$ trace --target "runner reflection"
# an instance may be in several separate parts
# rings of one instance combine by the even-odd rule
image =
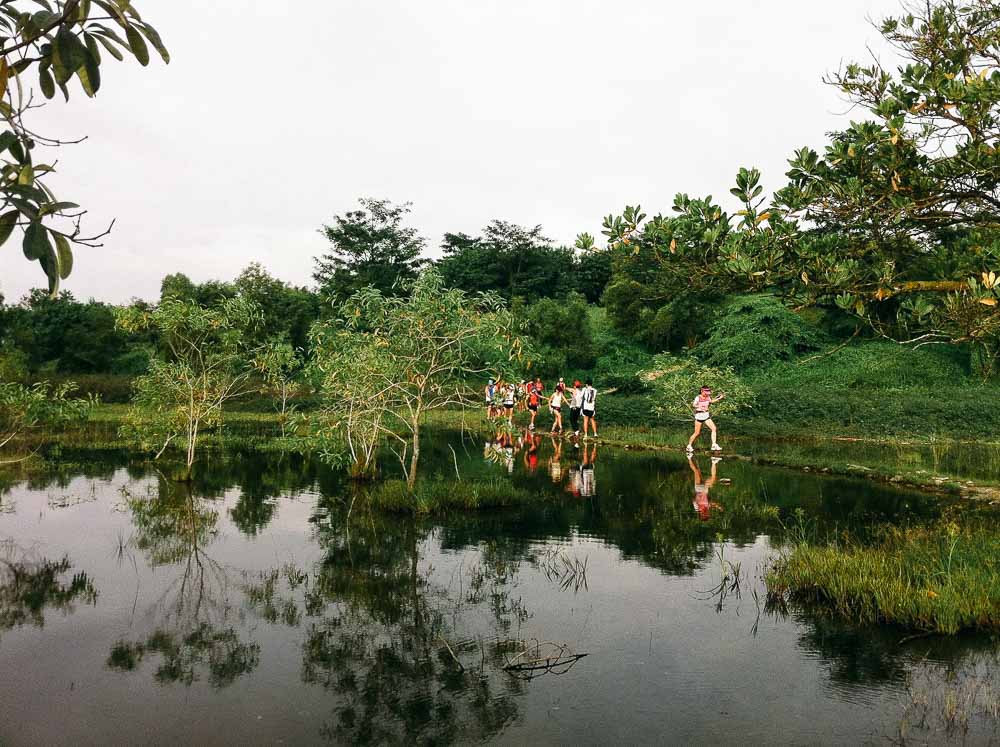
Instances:
[[[695,494],[693,504],[695,510],[701,520],[709,521],[712,509],[720,511],[724,510],[723,506],[710,500],[709,491],[716,483],[718,479],[717,470],[721,458],[715,456],[711,460],[711,470],[708,480],[703,480],[702,474],[693,457],[689,455],[688,459],[689,465],[693,473]]]

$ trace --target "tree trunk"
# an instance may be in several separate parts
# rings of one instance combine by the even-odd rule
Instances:
[[[412,492],[415,486],[420,449],[420,428],[418,419],[414,419],[412,426],[412,451],[409,471],[407,477],[408,491]]]

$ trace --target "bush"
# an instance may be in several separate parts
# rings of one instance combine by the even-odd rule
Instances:
[[[693,358],[683,358],[661,353],[654,357],[651,368],[642,374],[656,392],[655,405],[659,414],[679,420],[688,420],[693,413],[692,402],[699,392],[701,386],[712,386],[714,396],[725,394],[726,398],[711,407],[713,413],[729,413],[752,407],[754,403],[754,392],[731,368],[717,368],[706,365]]]
[[[95,397],[104,403],[126,403],[130,401],[132,395],[133,377],[120,375],[106,374],[90,374],[92,375],[56,376],[50,377],[54,384],[63,384],[71,381],[77,386],[72,396],[78,398],[86,398]]]
[[[113,359],[111,366],[111,373],[127,377],[135,377],[143,375],[149,371],[150,363],[153,357],[153,351],[143,345],[131,349]]]
[[[710,366],[729,366],[740,372],[747,372],[768,367],[779,361],[787,361],[820,349],[829,342],[826,336],[772,296],[739,296],[722,305],[718,319],[711,325],[708,337],[690,352]]]
[[[1000,430],[1000,413],[982,403],[997,400],[1000,390],[996,384],[984,384],[968,377],[962,350],[944,346],[914,349],[887,342],[862,342],[805,364],[783,363],[757,373],[750,380],[757,396],[755,431],[765,427],[817,430],[834,428],[878,436],[902,434],[979,437],[995,437]]]

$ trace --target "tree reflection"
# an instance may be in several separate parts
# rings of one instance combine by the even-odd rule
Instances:
[[[202,500],[193,496],[190,483],[177,483],[161,477],[156,490],[146,497],[129,497],[128,502],[136,532],[133,539],[134,546],[145,553],[152,567],[165,566],[179,569],[180,573],[149,612],[156,621],[156,628],[143,640],[115,642],[107,661],[108,667],[121,671],[135,671],[146,657],[156,655],[160,659],[154,675],[160,683],[178,683],[190,686],[206,672],[209,685],[222,688],[254,670],[259,663],[260,645],[242,640],[232,619],[231,583],[227,569],[206,554],[205,548],[215,536],[218,514]]]
[[[66,615],[74,612],[76,603],[95,605],[98,593],[86,572],[75,572],[67,584],[62,578],[72,570],[72,565],[67,556],[56,562],[44,558],[34,559],[9,539],[0,545],[0,630],[7,630],[26,625],[44,627],[46,611],[56,610]]]
[[[432,742],[437,743],[480,740],[495,736],[518,716],[516,697],[525,693],[525,683],[502,672],[506,656],[515,643],[509,636],[514,626],[529,614],[511,593],[518,564],[486,549],[479,564],[466,570],[466,579],[456,588],[445,588],[432,580],[432,572],[421,563],[421,548],[430,530],[417,522],[333,507],[319,526],[319,536],[327,554],[313,573],[302,573],[291,565],[246,577],[245,598],[252,611],[265,620],[303,628],[302,679],[337,695],[332,717],[321,730],[326,739],[364,743]],[[486,610],[492,623],[484,630],[468,626]]]

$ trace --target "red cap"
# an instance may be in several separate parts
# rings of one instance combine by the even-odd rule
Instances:
[[[574,381],[574,387],[579,387],[581,386],[581,382],[579,380],[575,380],[577,381]]]

